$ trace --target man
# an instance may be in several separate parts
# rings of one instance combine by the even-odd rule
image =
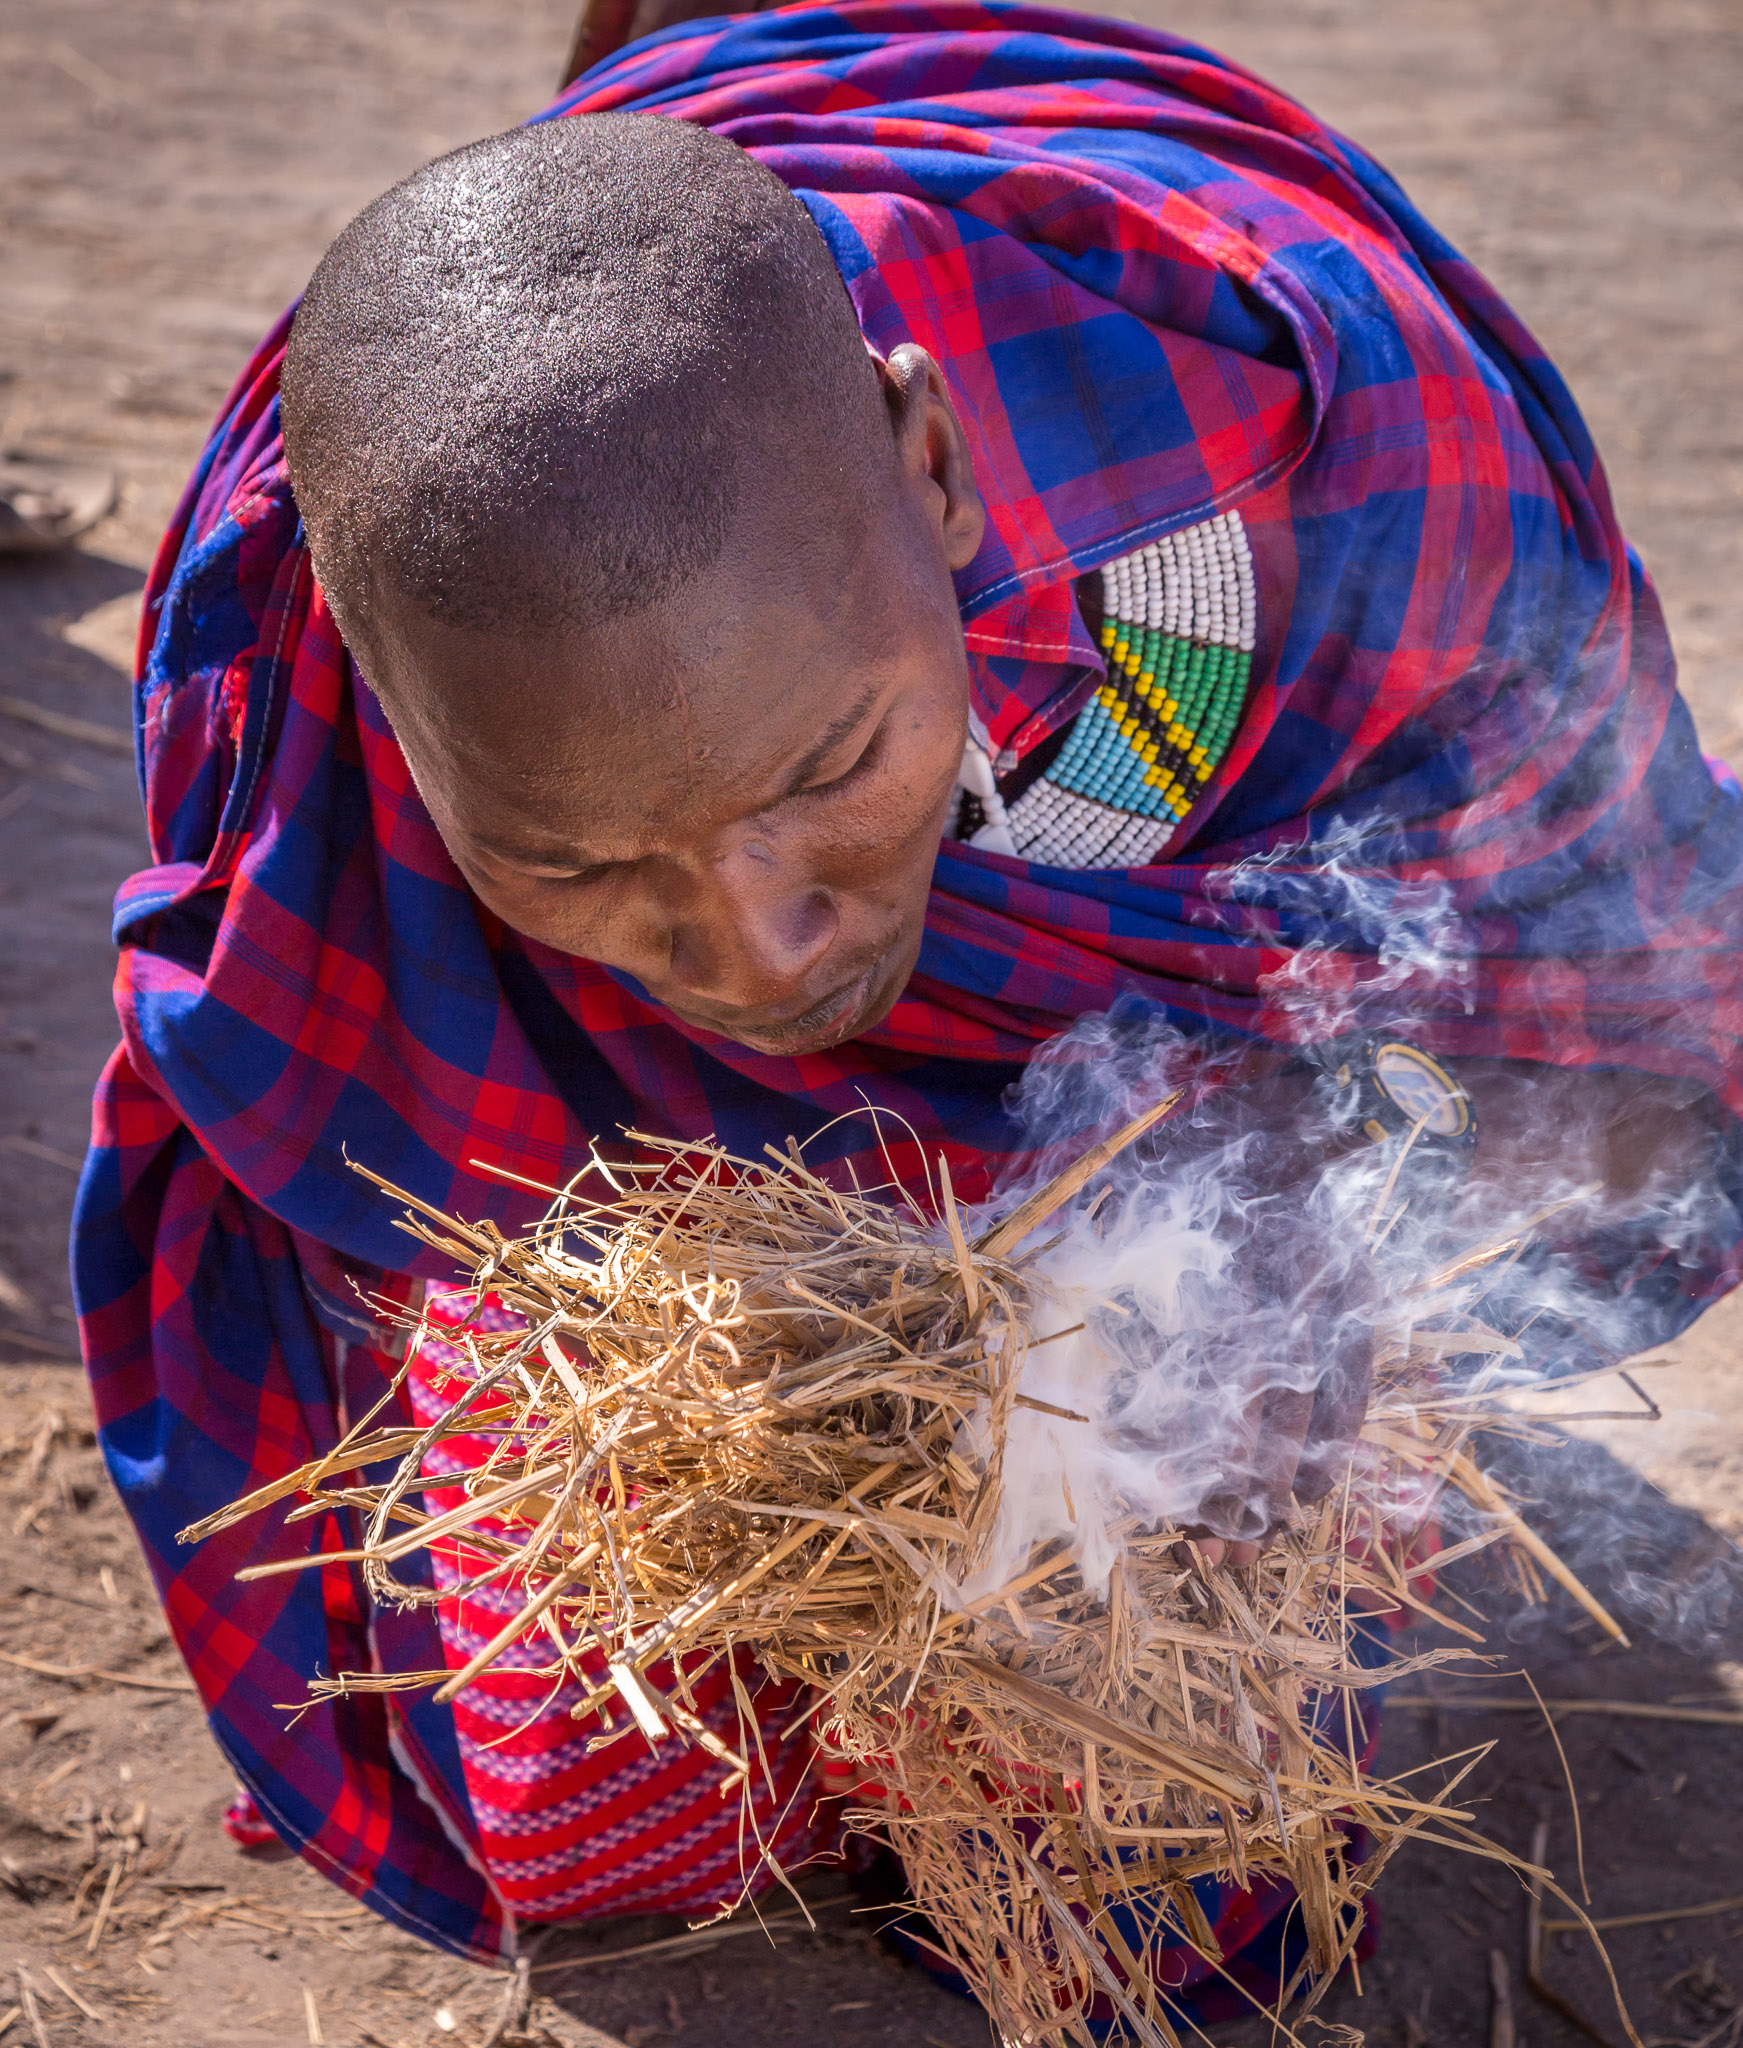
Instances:
[[[738,1891],[707,1760],[587,1737],[506,1678],[460,1714],[384,1689],[283,1715],[315,1671],[418,1669],[461,1654],[490,1618],[454,1601],[386,1611],[343,1565],[237,1586],[240,1566],[348,1542],[344,1526],[253,1520],[189,1553],[174,1532],[330,1443],[392,1371],[389,1309],[450,1274],[414,1253],[347,1160],[510,1229],[529,1213],[487,1166],[551,1183],[626,1127],[720,1136],[742,1154],[796,1134],[831,1171],[882,1160],[867,1103],[907,1120],[894,1168],[917,1185],[937,1152],[976,1199],[1033,1144],[1005,1091],[1072,1020],[1121,1005],[1229,1057],[1222,1113],[1282,1134],[1253,1191],[1282,1214],[1303,1170],[1287,1134],[1336,1073],[1376,1111],[1413,1098],[1358,1065],[1375,1030],[1405,1035],[1419,1074],[1477,1113],[1476,1180],[1527,1191],[1561,1170],[1605,1184],[1569,1235],[1627,1339],[1672,1332],[1735,1278],[1740,799],[1700,757],[1650,586],[1622,543],[1577,412],[1524,331],[1375,166],[1280,95],[1208,53],[1122,24],[989,7],[852,4],[677,28],[590,73],[541,124],[434,164],[360,216],[240,382],[153,573],[138,709],[155,864],[121,893],[123,1047],[102,1082],[74,1254],[105,1445],[222,1746],[280,1834],[383,1913],[464,1953],[502,1953],[519,1919],[718,1904]],[[1220,1539],[1255,1541],[1334,1461],[1360,1365],[1328,1352],[1207,1523]],[[806,1824],[804,1701],[762,1698],[788,1830]],[[1231,1953],[1283,1904],[1215,1898]],[[1698,1218],[1669,1227],[1663,1197],[1700,1186]]]

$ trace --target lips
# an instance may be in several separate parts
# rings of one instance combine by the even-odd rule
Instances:
[[[789,1018],[749,1023],[708,1021],[709,1027],[758,1051],[774,1054],[795,1054],[820,1050],[848,1034],[840,1028],[859,1016],[867,1005],[879,971],[874,965],[824,999]]]

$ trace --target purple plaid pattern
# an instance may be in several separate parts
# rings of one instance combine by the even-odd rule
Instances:
[[[941,848],[920,968],[884,1026],[826,1055],[774,1060],[679,1024],[621,975],[532,946],[481,913],[450,863],[312,579],[281,461],[275,394],[282,326],[243,374],[166,540],[153,576],[136,711],[153,861],[117,902],[123,1046],[102,1083],[76,1225],[77,1286],[106,1447],[221,1744],[288,1840],[385,1913],[459,1949],[500,1949],[504,1914],[476,1860],[451,1716],[380,1696],[285,1720],[312,1670],[438,1662],[428,1618],[375,1612],[344,1567],[237,1587],[238,1565],[352,1533],[262,1519],[187,1553],[174,1530],[324,1446],[378,1388],[352,1276],[430,1272],[344,1161],[361,1157],[433,1202],[520,1223],[525,1211],[475,1160],[548,1180],[622,1125],[721,1137],[742,1152],[816,1131],[870,1099],[912,1126],[899,1172],[943,1149],[959,1188],[978,1195],[1019,1143],[1000,1098],[1035,1045],[1084,1012],[1137,1002],[1190,1029],[1287,1042],[1300,1031],[1277,977],[1310,953],[1359,1019],[1406,1014],[1431,1049],[1676,1073],[1743,1104],[1739,794],[1702,764],[1653,591],[1622,541],[1582,421],[1529,334],[1374,164],[1279,93],[1205,50],[1123,24],[1000,6],[856,0],[677,28],[584,77],[551,116],[633,106],[709,124],[758,154],[810,207],[875,345],[920,339],[945,365],[991,511],[985,547],[958,579],[978,710],[997,744],[1021,750],[1075,712],[1101,672],[1074,620],[1070,579],[1151,538],[1238,505],[1259,577],[1260,642],[1241,731],[1158,868],[1067,874],[953,844]],[[1384,926],[1327,879],[1324,849],[1350,846],[1372,899],[1445,889],[1460,989],[1396,988],[1377,955]],[[1733,1277],[1725,1251],[1663,1283],[1666,1328]],[[845,1169],[868,1154],[865,1124],[838,1123],[812,1151]]]

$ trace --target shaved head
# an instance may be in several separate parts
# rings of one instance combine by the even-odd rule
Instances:
[[[666,116],[571,117],[511,132],[436,161],[370,206],[333,244],[295,316],[281,381],[285,448],[318,579],[392,726],[429,816],[481,905],[522,937],[624,973],[688,1025],[773,1054],[798,1055],[869,1029],[894,1004],[918,956],[933,863],[965,741],[970,680],[953,575],[973,558],[985,523],[968,445],[939,364],[913,341],[873,358],[819,229],[789,189],[729,141]]]
[[[890,463],[890,418],[841,278],[813,221],[786,186],[734,144],[684,121],[607,113],[523,127],[440,158],[382,196],[343,231],[318,268],[293,323],[281,383],[286,456],[319,578],[348,637],[371,651],[377,614],[396,599],[447,625],[476,632],[571,635],[645,607],[714,562],[755,486],[777,462],[801,470],[808,498],[852,502],[867,474]]]

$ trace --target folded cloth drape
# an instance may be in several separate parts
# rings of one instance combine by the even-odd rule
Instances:
[[[439,1663],[426,1615],[376,1612],[346,1566],[236,1587],[238,1565],[351,1533],[259,1519],[188,1553],[175,1531],[322,1447],[379,1392],[378,1329],[349,1281],[387,1289],[433,1270],[346,1164],[359,1158],[435,1203],[518,1223],[529,1206],[477,1163],[556,1180],[623,1126],[720,1137],[742,1153],[818,1132],[814,1161],[884,1171],[859,1110],[869,1101],[907,1120],[898,1173],[943,1150],[961,1191],[981,1193],[1021,1143],[1001,1097],[1037,1043],[1118,998],[1192,1031],[1287,1044],[1312,1036],[1329,1000],[1348,1024],[1407,1018],[1428,1049],[1677,1074],[1740,1108],[1740,801],[1701,761],[1653,591],[1623,542],[1585,429],[1558,377],[1516,319],[1373,163],[1278,92],[1203,49],[1126,24],[1004,6],[858,1],[685,26],[630,48],[579,81],[546,118],[628,107],[708,124],[751,150],[800,194],[836,258],[870,343],[924,342],[944,366],[991,513],[984,547],[958,579],[977,710],[997,751],[1019,754],[1076,712],[1102,673],[1073,605],[1072,578],[1149,540],[1238,507],[1258,577],[1258,643],[1240,732],[1156,868],[1065,873],[952,843],[941,847],[919,969],[884,1025],[825,1055],[773,1059],[680,1024],[622,974],[529,944],[482,912],[451,863],[313,579],[282,462],[276,395],[282,324],[243,374],[167,536],[149,585],[136,709],[153,860],[118,899],[120,1048],[101,1082],[74,1235],[77,1290],[105,1445],[220,1743],[283,1835],[375,1907],[453,1948],[492,1953],[510,1937],[482,1864],[446,1711],[377,1695],[286,1718],[312,1671]],[[1646,1259],[1630,1277],[1668,1330],[1733,1279],[1734,1243],[1715,1240],[1692,1266]],[[1396,936],[1432,912],[1432,942],[1412,954]]]

